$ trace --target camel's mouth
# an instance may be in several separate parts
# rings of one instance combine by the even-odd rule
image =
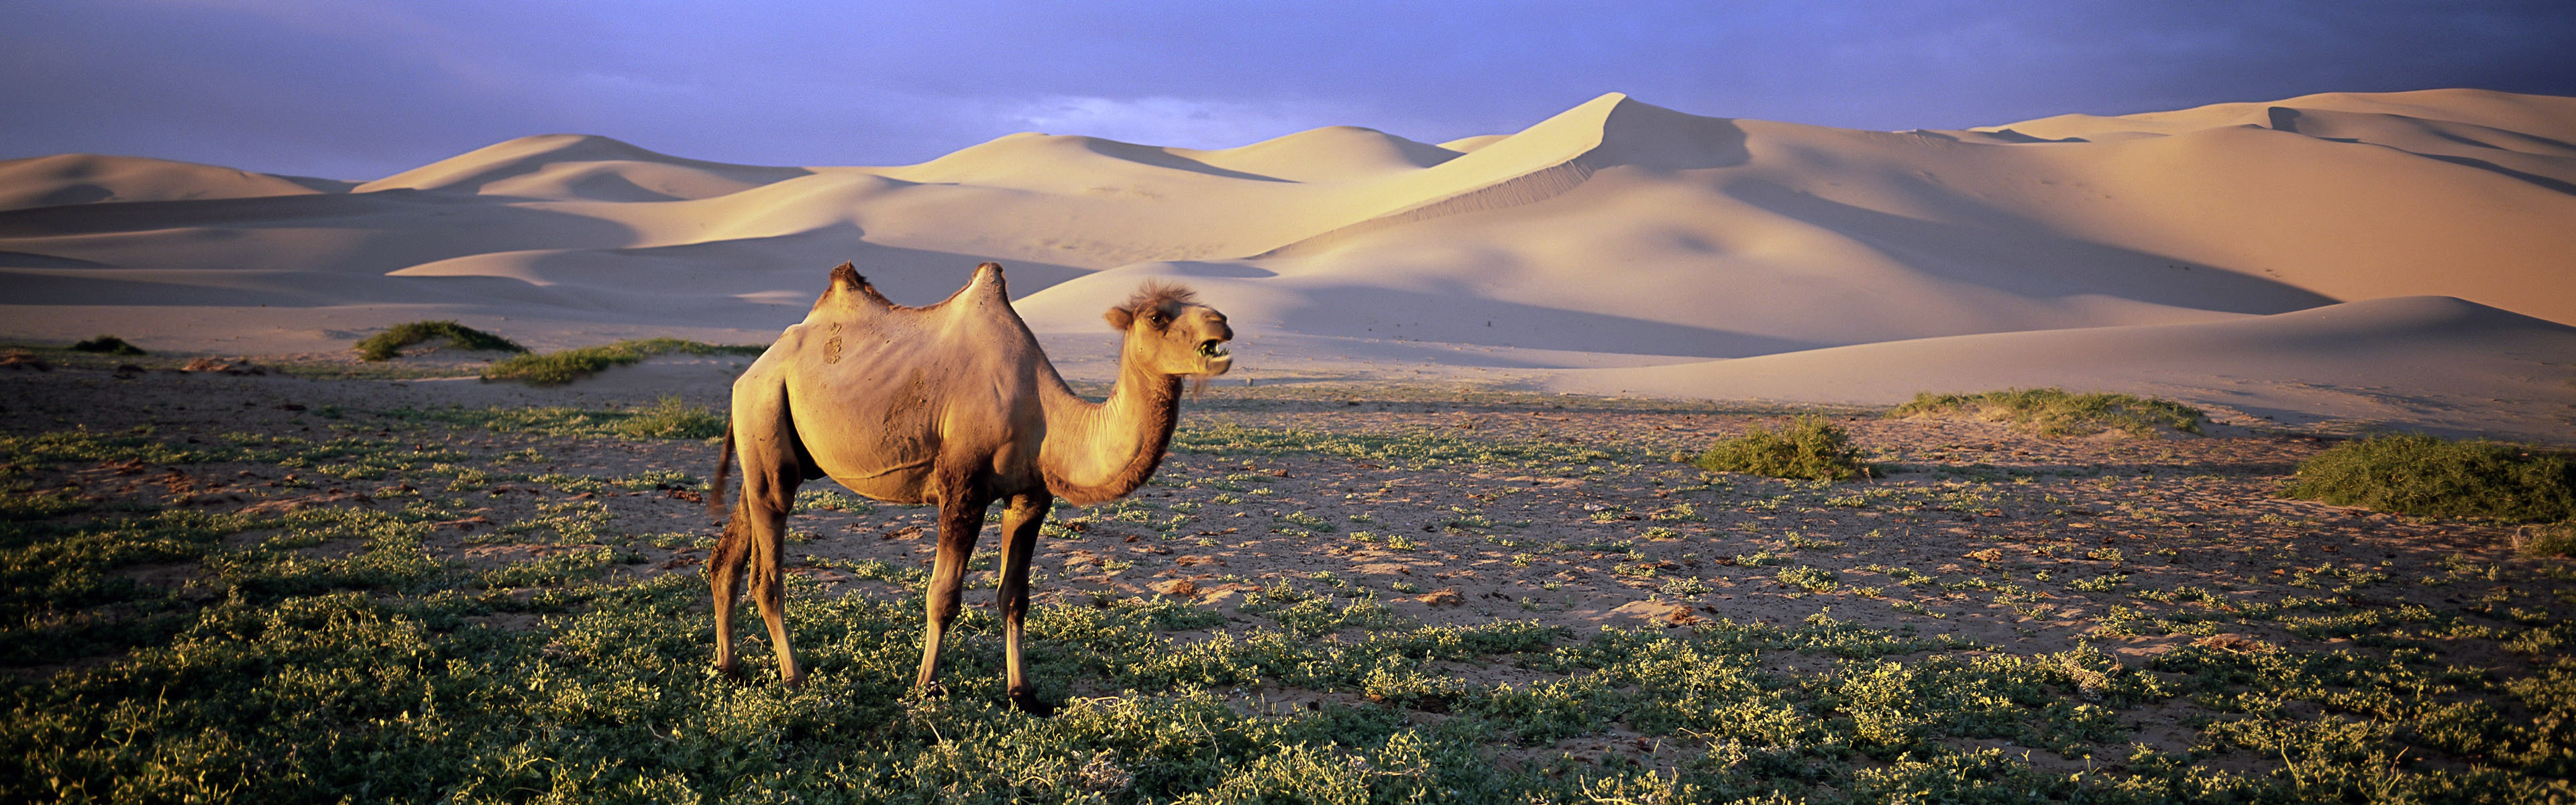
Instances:
[[[1201,359],[1203,368],[1198,374],[1204,376],[1224,375],[1231,367],[1232,358],[1229,350],[1221,339],[1210,339],[1200,343],[1195,351]]]

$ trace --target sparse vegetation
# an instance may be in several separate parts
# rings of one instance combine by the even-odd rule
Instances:
[[[2576,521],[2563,521],[2558,523],[2536,526],[2527,526],[2517,532],[2517,551],[2525,556],[2546,557],[2576,556]]]
[[[399,356],[404,348],[438,339],[447,339],[453,347],[461,350],[524,353],[526,349],[509,339],[462,325],[450,320],[426,320],[400,324],[359,341],[354,348],[365,361],[385,361]]]
[[[149,353],[114,335],[101,334],[93,338],[76,343],[70,348],[76,351],[121,356],[141,356]]]
[[[2482,440],[2454,441],[2418,434],[2376,436],[2347,442],[2303,462],[2284,496],[2416,516],[2482,518],[2518,523],[2565,520],[2576,515],[2576,469],[2566,456],[2510,444]]]
[[[705,408],[687,405],[678,396],[663,396],[655,404],[634,410],[631,415],[613,426],[617,434],[630,438],[703,439],[721,436],[726,426],[724,419]]]
[[[1770,477],[1838,481],[1868,473],[1850,444],[1847,431],[1820,416],[1805,415],[1794,418],[1785,429],[1775,432],[1760,424],[1752,425],[1742,436],[1718,442],[1692,462],[1698,467],[1712,471],[1745,473]]]
[[[2047,437],[2087,436],[2113,430],[2148,439],[2165,430],[2199,434],[2205,412],[2171,401],[2112,393],[2074,393],[2055,388],[1997,390],[1967,395],[1923,393],[1889,413],[1890,417],[1959,416],[2006,423],[2017,430]]]
[[[716,345],[664,337],[621,341],[605,345],[578,348],[549,353],[522,355],[493,364],[483,375],[486,380],[516,380],[537,386],[563,385],[611,367],[633,364],[654,356],[673,353],[697,355],[760,355],[767,347],[755,345]]]
[[[1872,485],[1710,476],[1660,461],[1708,423],[1632,413],[1590,432],[1694,430],[1645,444],[1507,430],[1515,418],[1566,428],[1551,397],[1498,417],[1476,410],[1403,435],[1190,422],[1157,487],[1115,504],[1060,510],[1037,562],[1050,591],[1029,613],[1030,674],[1055,715],[1035,718],[1003,707],[999,618],[970,605],[955,629],[944,698],[907,694],[921,636],[926,510],[861,500],[822,482],[797,490],[787,596],[810,677],[801,690],[710,677],[702,558],[714,542],[699,500],[704,446],[642,439],[655,412],[697,413],[672,398],[631,409],[435,407],[291,413],[208,399],[222,424],[91,425],[42,409],[0,425],[0,744],[0,801],[1616,802],[2568,802],[2576,747],[2576,569],[2438,537],[2516,533],[2495,523],[2377,520],[2362,528],[2270,494],[2281,470],[2193,472],[2194,454],[2284,468],[2321,447],[2294,439],[2073,445],[2096,455],[2154,460],[2155,474],[1902,476]],[[2519,530],[2526,553],[2572,541],[2556,523]],[[2114,657],[2104,639],[2161,637],[2162,653]],[[1196,597],[1135,593],[1128,584],[1196,578]],[[989,542],[968,564],[987,591],[1000,558]],[[1619,599],[1664,602],[1649,615],[1596,617]],[[766,651],[748,651],[746,675],[763,681]]]

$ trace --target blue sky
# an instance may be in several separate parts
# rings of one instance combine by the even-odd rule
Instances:
[[[913,163],[1014,131],[1087,134],[1161,145],[1226,148],[1322,125],[1361,125],[1429,142],[1515,130],[1609,90],[1696,114],[1879,129],[1970,127],[2068,112],[2121,113],[2327,92],[2469,87],[2576,96],[2576,2],[2241,1],[1558,2],[1358,3],[1216,2],[715,2],[516,0],[14,0],[0,7],[0,159],[82,150],[189,160],[274,172],[366,180],[516,136],[563,132],[607,135],[680,156],[762,165],[885,165]]]

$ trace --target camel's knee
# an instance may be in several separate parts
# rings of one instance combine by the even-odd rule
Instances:
[[[927,618],[936,627],[944,628],[947,624],[952,623],[962,609],[962,602],[959,596],[953,593],[946,595],[933,593],[926,602]]]
[[[752,567],[748,568],[746,584],[752,597],[764,607],[774,606],[783,601],[784,593],[783,575],[779,568],[762,563],[752,563]]]

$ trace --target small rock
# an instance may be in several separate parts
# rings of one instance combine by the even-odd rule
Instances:
[[[1148,585],[1149,589],[1161,594],[1177,598],[1192,598],[1199,592],[1199,586],[1195,581],[1188,579],[1174,579]]]
[[[1663,601],[1641,600],[1629,602],[1613,609],[1611,613],[1627,615],[1658,623],[1668,627],[1682,626],[1697,622],[1700,618],[1687,606]]]
[[[1418,596],[1414,599],[1435,608],[1463,606],[1466,602],[1465,597],[1454,589],[1442,589]]]

